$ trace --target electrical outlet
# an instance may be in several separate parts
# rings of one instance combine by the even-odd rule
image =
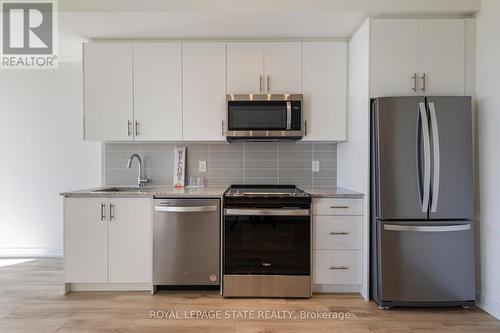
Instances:
[[[199,163],[199,172],[206,172],[206,161],[202,160],[200,160]]]
[[[312,161],[312,172],[319,172],[320,170],[320,162],[318,161]]]

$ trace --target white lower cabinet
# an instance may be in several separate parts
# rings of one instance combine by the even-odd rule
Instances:
[[[112,198],[109,202],[112,214],[108,224],[108,236],[109,282],[118,283],[150,282],[152,277],[151,266],[151,233],[150,228],[151,204],[150,199],[144,198]]]
[[[331,284],[354,285],[358,285],[362,283],[362,251],[358,250],[314,250],[313,253],[314,258],[313,279],[313,283],[318,284]]]
[[[65,198],[64,203],[64,268],[65,282],[80,283],[84,282],[91,283],[102,283],[107,282],[108,276],[107,243],[107,224],[106,217],[101,218],[105,213],[104,200],[99,198]]]
[[[313,209],[313,281],[315,292],[350,292],[359,291],[363,280],[363,258],[364,254],[363,241],[363,199],[354,198],[315,198],[312,203]]]
[[[151,283],[151,198],[75,198],[69,197],[64,199],[64,265],[65,283]]]
[[[362,249],[363,220],[361,216],[314,216],[314,248],[318,250],[337,249]]]

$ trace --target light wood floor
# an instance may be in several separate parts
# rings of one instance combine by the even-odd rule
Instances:
[[[470,309],[453,308],[447,309],[402,309],[381,311],[373,302],[365,302],[359,295],[345,294],[317,294],[312,299],[302,300],[268,299],[224,299],[214,292],[162,292],[154,296],[141,292],[89,292],[71,293],[63,297],[62,274],[62,260],[57,258],[35,260],[10,266],[0,267],[0,332],[31,332],[192,332],[365,332],[500,332],[500,322],[478,308]],[[222,320],[170,319],[150,319],[150,310],[176,310],[182,316],[185,310],[219,310],[224,314],[234,310],[269,311],[291,311],[299,317],[300,311],[347,312],[352,313],[352,318],[347,320],[320,319],[310,320],[297,319],[289,320],[271,319],[267,320],[235,319]]]

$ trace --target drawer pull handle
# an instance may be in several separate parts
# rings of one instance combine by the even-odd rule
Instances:
[[[346,266],[345,266],[332,266],[331,265],[330,270],[346,270],[350,268]]]
[[[350,206],[340,205],[338,206],[330,206],[331,209],[348,209],[349,207]]]
[[[330,235],[347,235],[350,233],[348,232],[330,232]]]

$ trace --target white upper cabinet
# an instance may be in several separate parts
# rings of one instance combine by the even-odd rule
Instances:
[[[264,62],[265,88],[267,93],[299,93],[302,91],[301,78],[302,47],[302,43],[298,42],[266,42],[264,45]]]
[[[370,75],[371,97],[390,96],[404,96],[416,93],[414,86],[417,81],[418,70],[417,65],[417,24],[415,20],[399,19],[389,19],[385,20],[372,20],[371,35],[371,71]]]
[[[304,93],[304,119],[307,123],[307,133],[304,140],[327,141],[341,141],[346,139],[346,42],[300,42],[292,41],[268,42],[167,41],[163,42],[100,42],[84,44],[85,112],[85,140],[106,142],[115,141],[225,141],[226,93]],[[408,75],[402,68],[400,76],[394,74],[392,79],[382,75],[390,90],[400,86],[394,82]],[[397,61],[388,61],[380,70],[392,63]]]
[[[259,42],[229,42],[227,45],[227,93],[251,93],[264,92],[264,52],[263,43]]]
[[[347,107],[346,103],[347,93],[347,46],[345,42],[303,42],[303,48],[302,71],[304,107],[304,119],[307,123],[307,132],[303,139],[306,141],[339,141],[346,140],[346,113]]]
[[[465,19],[374,19],[371,24],[371,52],[370,97],[413,95],[464,95],[465,91],[466,41],[466,29]]]
[[[182,73],[181,42],[160,42],[158,43],[134,43],[133,47],[134,79],[134,134],[135,140],[147,141],[160,140],[182,140],[182,94]]]
[[[85,139],[92,141],[104,141],[133,140],[132,125],[133,119],[133,73],[132,44],[119,42],[105,43],[84,43],[84,65]]]
[[[227,93],[301,93],[301,42],[227,42]]]
[[[224,124],[226,108],[226,44],[223,42],[183,42],[182,46],[183,62],[183,139],[190,141],[220,141],[225,140],[224,135]]]
[[[463,95],[465,87],[465,38],[466,34],[465,27],[465,20],[461,19],[430,19],[426,20],[419,20],[418,33],[418,43],[419,47],[418,60],[418,69],[420,76],[420,92],[424,94],[441,95]]]

